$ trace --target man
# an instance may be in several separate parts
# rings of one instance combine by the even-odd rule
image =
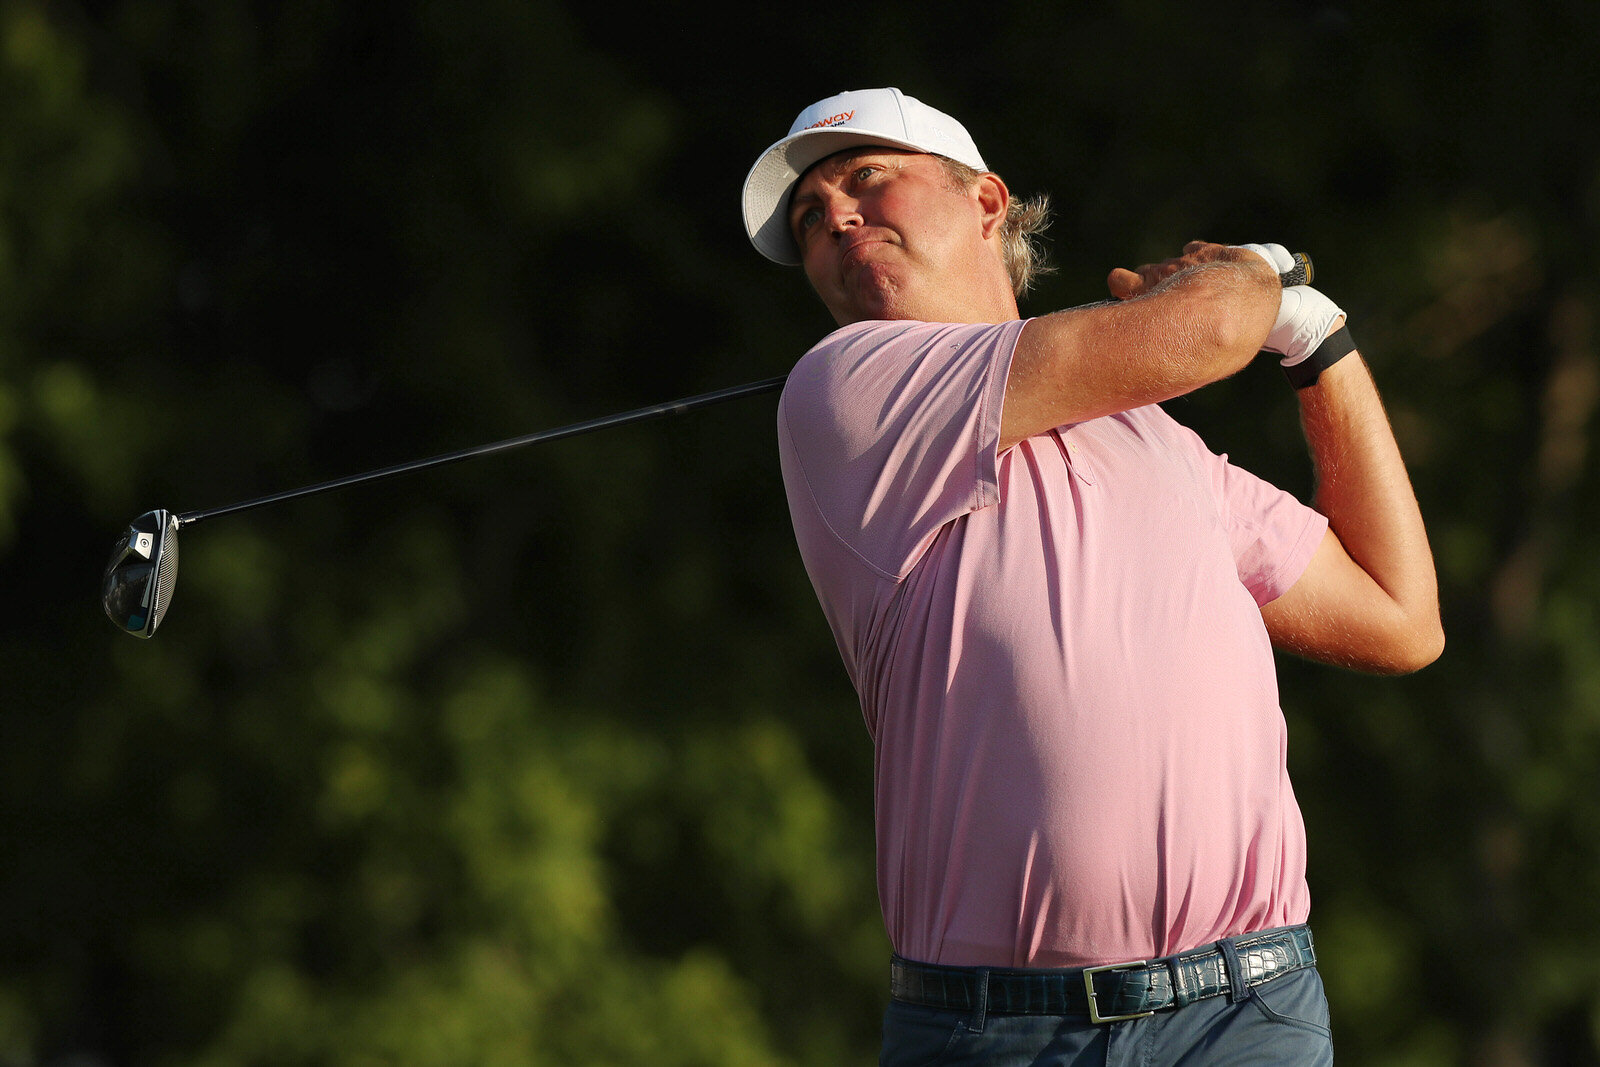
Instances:
[[[1420,669],[1443,650],[1434,571],[1422,520],[1377,392],[1335,305],[1318,291],[1279,282],[1292,260],[1281,247],[1191,243],[1173,260],[1110,274],[1112,302],[1021,320],[1016,300],[1026,282],[1037,203],[1019,208],[957,121],[892,88],[843,93],[811,105],[753,167],[743,191],[747,233],[769,260],[799,265],[839,326],[793,368],[779,407],[780,454],[797,543],[855,687],[875,746],[878,886],[894,957],[882,1063],[1329,1063],[1333,1052],[1309,930],[1303,824],[1288,781],[1272,646],[1351,668],[1394,673]],[[1296,390],[1319,482],[1314,510],[1213,454],[1155,405],[1237,372],[1263,349],[1278,353]]]

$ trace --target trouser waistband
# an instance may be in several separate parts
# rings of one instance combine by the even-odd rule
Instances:
[[[891,967],[891,997],[901,1002],[951,1010],[975,1010],[985,1014],[1088,1015],[1093,1022],[1102,1023],[1142,1017],[1224,993],[1241,1000],[1251,988],[1316,964],[1310,928],[1300,925],[1229,938],[1197,950],[1160,959],[1073,969],[1012,969],[944,966],[918,963],[894,956]]]

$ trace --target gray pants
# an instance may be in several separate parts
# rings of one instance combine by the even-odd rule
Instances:
[[[980,1020],[966,1013],[892,1002],[885,1015],[881,1067],[1128,1067],[1326,1067],[1334,1062],[1328,1011],[1321,978],[1314,968],[1305,968],[1252,989],[1237,1003],[1222,995],[1143,1018],[1099,1025],[1075,1016],[990,1015]]]

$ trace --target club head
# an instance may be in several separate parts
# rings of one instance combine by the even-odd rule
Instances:
[[[178,562],[178,517],[158,508],[135,519],[116,546],[105,571],[102,600],[104,609],[113,622],[125,631],[142,638],[152,637],[170,603],[175,586]]]

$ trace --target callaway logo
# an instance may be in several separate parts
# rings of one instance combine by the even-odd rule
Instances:
[[[833,126],[848,122],[854,117],[854,110],[846,112],[840,113],[811,124],[805,129],[810,129]]]

